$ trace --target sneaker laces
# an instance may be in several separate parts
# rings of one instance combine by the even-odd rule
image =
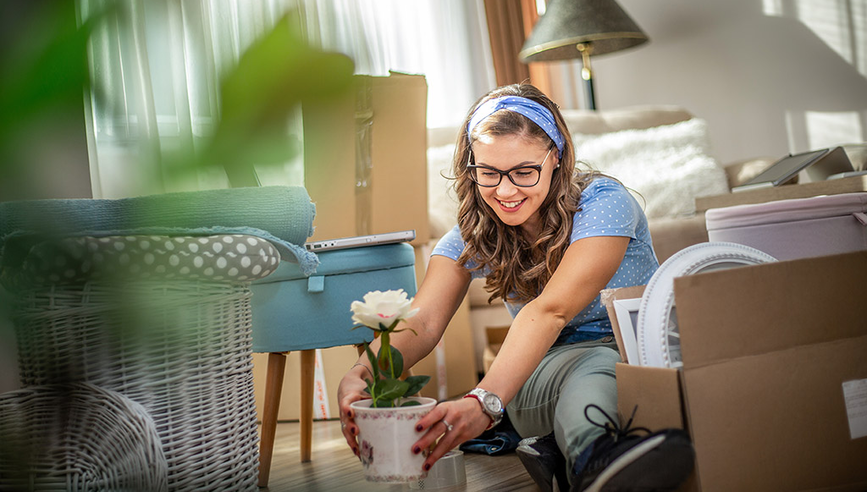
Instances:
[[[644,427],[632,427],[632,423],[637,409],[637,404],[633,409],[631,416],[624,427],[620,426],[617,420],[613,419],[608,413],[596,404],[588,404],[584,410],[584,414],[587,421],[594,425],[603,429],[609,435],[613,437],[614,442],[618,442],[619,440],[628,436],[636,432],[643,432],[650,434],[650,430]],[[592,407],[597,410],[608,420],[602,424],[590,418],[589,411]]]
[[[639,439],[639,436],[632,435],[639,432],[650,434],[650,430],[644,427],[632,427],[632,423],[637,410],[636,406],[625,426],[621,427],[617,421],[601,408],[594,404],[588,404],[584,410],[585,418],[592,424],[603,429],[606,432],[595,440],[576,461],[574,468],[582,473],[592,473],[607,466],[616,455],[612,456],[612,451],[625,441]],[[607,419],[603,424],[592,419],[589,414],[591,407],[597,410]]]

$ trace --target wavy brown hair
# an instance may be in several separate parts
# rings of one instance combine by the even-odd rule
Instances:
[[[577,211],[581,193],[594,177],[594,173],[575,174],[575,155],[571,135],[556,104],[534,86],[525,83],[499,87],[480,98],[468,113],[459,135],[453,165],[454,186],[459,200],[458,225],[466,247],[457,262],[465,266],[469,260],[475,262],[474,270],[488,270],[485,289],[491,294],[489,302],[499,297],[514,302],[527,302],[537,296],[556,270],[570,243],[573,215]],[[565,141],[558,168],[554,170],[550,190],[539,209],[542,225],[541,235],[529,241],[519,227],[504,225],[482,198],[466,167],[472,158],[471,145],[481,135],[513,135],[537,141],[553,148],[554,143],[540,127],[524,116],[508,110],[497,111],[476,126],[471,135],[467,134],[466,128],[476,108],[487,100],[504,96],[518,96],[533,100],[550,110]]]

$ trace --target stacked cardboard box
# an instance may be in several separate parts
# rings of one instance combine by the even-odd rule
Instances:
[[[730,269],[677,278],[674,287],[684,367],[680,370],[619,364],[617,368],[619,413],[627,419],[637,405],[635,425],[651,428],[681,427],[689,430],[697,452],[696,474],[684,489],[708,491],[783,490],[867,490],[867,310],[864,303],[864,280],[867,276],[867,251]],[[613,299],[636,295],[634,291],[608,296],[609,306]]]

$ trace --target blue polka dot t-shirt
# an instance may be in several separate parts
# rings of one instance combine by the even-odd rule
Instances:
[[[616,288],[646,284],[659,265],[652,245],[646,217],[636,199],[618,181],[605,177],[598,177],[591,182],[581,195],[580,210],[573,215],[571,242],[588,237],[607,236],[630,237],[630,241],[621,265],[605,288]],[[556,344],[571,343],[599,338],[611,334],[611,325],[605,309],[598,296],[562,329]],[[466,245],[460,235],[460,228],[456,227],[444,235],[433,250],[432,255],[441,255],[457,260]],[[525,304],[505,302],[513,318]],[[485,271],[480,270],[472,272],[474,278],[485,277]],[[469,269],[474,266],[472,262],[468,262]]]

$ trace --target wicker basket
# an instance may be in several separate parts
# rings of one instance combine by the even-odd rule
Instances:
[[[155,424],[142,406],[116,392],[106,390],[87,383],[34,387],[0,395],[0,490],[63,491],[97,491],[116,490],[139,491],[165,491],[167,487],[167,465]]]
[[[269,271],[245,261],[244,281],[191,280],[189,270],[178,276],[123,278],[107,276],[87,282],[53,283],[16,288],[13,316],[19,348],[20,377],[24,386],[84,381],[118,392],[145,406],[156,424],[168,466],[168,490],[257,490],[258,440],[252,372],[252,346],[249,279],[265,276]],[[208,269],[209,263],[196,262],[199,269]],[[208,259],[216,265],[219,256]],[[266,255],[269,265],[274,258]]]

